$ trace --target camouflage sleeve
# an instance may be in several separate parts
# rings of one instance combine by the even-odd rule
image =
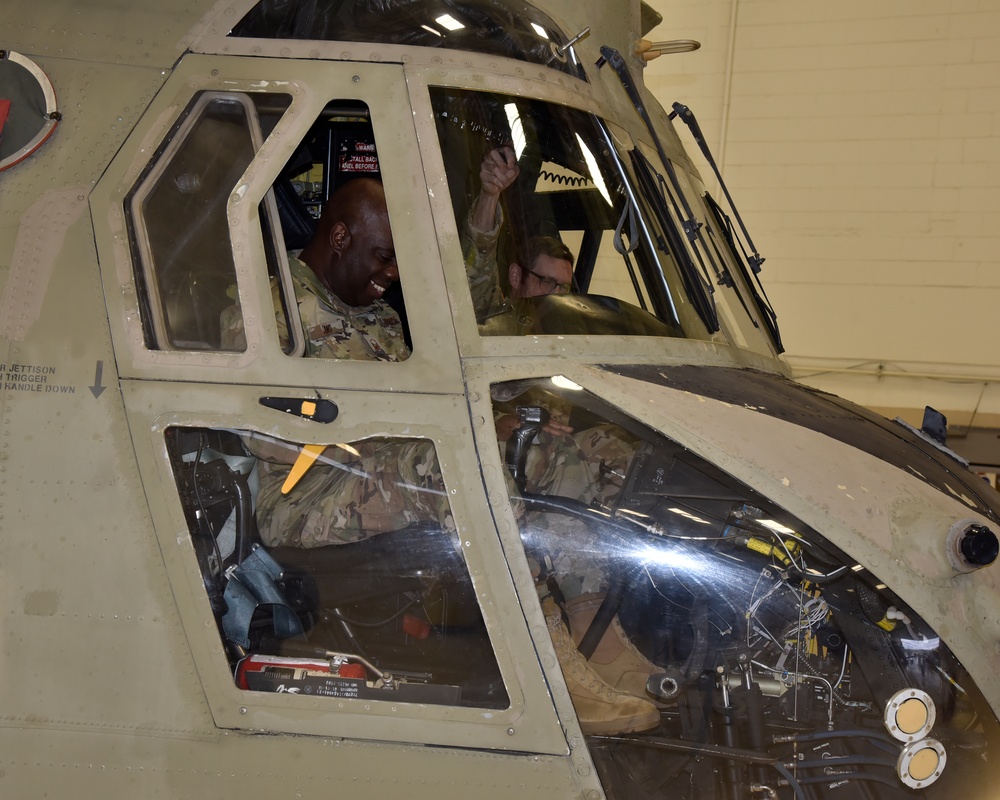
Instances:
[[[246,348],[246,342],[243,317],[241,308],[238,303],[234,304],[224,309],[220,317],[221,345],[222,350],[233,352],[243,352]]]
[[[606,423],[569,434],[553,435],[544,431],[538,434],[535,445],[530,448],[526,468],[529,490],[542,494],[570,497],[586,504],[597,502],[607,505],[617,501],[632,458],[637,448],[637,441],[633,436],[614,424]]]
[[[290,338],[285,313],[283,307],[281,290],[277,279],[272,277],[270,284],[272,300],[272,307],[274,308],[276,324],[278,335],[279,345],[283,350],[287,352],[290,346]]]
[[[236,301],[224,310],[220,316],[221,349],[228,351],[241,352],[246,350],[246,339],[242,309],[236,297],[236,287],[234,286],[226,293]],[[272,278],[271,283],[272,304],[274,309],[278,331],[279,343],[282,349],[287,349],[289,339],[285,315],[282,309],[281,295],[276,279]]]
[[[268,546],[289,545],[307,548],[358,541],[379,533],[398,530],[419,522],[437,523],[447,530],[455,530],[433,443],[423,439],[378,439],[359,443],[357,456],[341,451],[333,452],[333,458],[326,455],[310,468],[288,495],[281,495],[281,487],[289,471],[288,465],[259,461],[260,491],[258,495],[256,515],[262,541]]]
[[[465,265],[477,321],[481,322],[503,307],[504,300],[500,285],[497,258],[497,244],[503,221],[502,211],[498,206],[494,228],[489,231],[481,231],[472,224],[471,220],[467,219],[463,250],[465,254]]]

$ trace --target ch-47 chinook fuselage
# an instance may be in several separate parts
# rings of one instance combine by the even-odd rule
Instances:
[[[760,261],[732,207],[708,197],[672,126],[691,119],[682,106],[670,118],[642,87],[636,45],[649,9],[601,0],[321,0],[130,3],[15,0],[4,7],[0,149],[0,349],[0,793],[5,797],[315,797],[337,793],[369,798],[970,798],[996,797],[1000,695],[1000,603],[995,562],[1000,498],[926,435],[788,381],[773,313],[756,278]],[[304,321],[307,277],[294,266],[329,196],[357,176],[382,179],[400,279],[371,324],[392,323],[408,341],[402,359],[312,357],[337,324]],[[573,285],[565,295],[516,296],[508,269],[535,236],[561,241],[574,257]],[[610,697],[593,676],[616,660],[602,650],[610,636],[648,670],[628,691],[648,716],[622,723],[584,704],[581,682]],[[502,194],[494,237],[482,251],[469,226],[484,158],[499,147],[515,154],[520,175]]]

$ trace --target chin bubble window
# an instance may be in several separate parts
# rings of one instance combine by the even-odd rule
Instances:
[[[635,798],[875,798],[880,799],[994,797],[984,765],[994,757],[999,723],[972,679],[936,631],[887,586],[812,527],[699,456],[565,380],[538,379],[492,386],[497,436],[510,477],[511,502],[550,636],[582,729],[609,796]]]

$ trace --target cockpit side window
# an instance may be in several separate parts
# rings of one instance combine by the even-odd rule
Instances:
[[[375,140],[368,107],[355,99],[330,101],[265,194],[258,215],[280,349],[291,356],[402,362],[410,355],[411,347]],[[283,94],[202,92],[193,99],[126,200],[126,214],[133,252],[146,347],[157,350],[244,352],[248,347],[228,211],[230,196],[291,100]]]
[[[302,694],[331,698],[504,709],[510,705],[460,544],[433,440],[409,436],[382,436],[322,447],[283,440],[245,430],[169,428],[166,443],[199,568],[233,679],[242,690]]]
[[[290,311],[278,293],[281,283],[272,275],[272,298],[281,349],[293,356],[397,362],[409,357],[411,348],[392,232],[387,210],[378,153],[368,107],[360,101],[340,99],[329,102],[278,177],[273,187],[289,269],[294,306]],[[223,320],[223,341],[238,342],[244,337],[240,315]],[[296,349],[294,328],[300,328],[305,347]]]
[[[236,273],[227,210],[230,195],[263,142],[262,124],[271,127],[291,102],[286,95],[253,96],[241,93],[201,92],[191,102],[128,197],[125,209],[141,302],[143,329],[147,348],[158,350],[206,350],[239,352],[245,349],[245,339],[224,340],[219,321],[224,316],[243,319],[236,293]],[[277,224],[270,198],[261,204],[260,215],[268,241]],[[272,248],[267,248],[272,274],[278,274]]]
[[[431,87],[431,97],[476,317],[481,335],[554,334],[609,334],[709,338],[711,334],[692,312],[675,267],[661,246],[659,231],[649,223],[644,202],[614,140],[615,131],[593,115],[543,101],[500,94]]]

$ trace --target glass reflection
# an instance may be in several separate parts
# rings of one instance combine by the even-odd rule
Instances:
[[[934,630],[885,585],[805,523],[711,464],[589,394],[540,379],[493,386],[495,423],[511,479],[511,496],[548,629],[581,726],[609,795],[628,798],[747,798],[759,796],[820,800],[845,796],[890,800],[912,798],[988,797],[996,769],[986,770],[1000,731],[995,716],[967,672]]]
[[[548,15],[532,4],[507,0],[302,0],[293,4],[282,0],[262,0],[232,29],[231,36],[276,39],[310,39],[314,40],[379,43],[455,49],[509,58],[549,67],[586,80],[585,74],[568,45],[569,39]]]

